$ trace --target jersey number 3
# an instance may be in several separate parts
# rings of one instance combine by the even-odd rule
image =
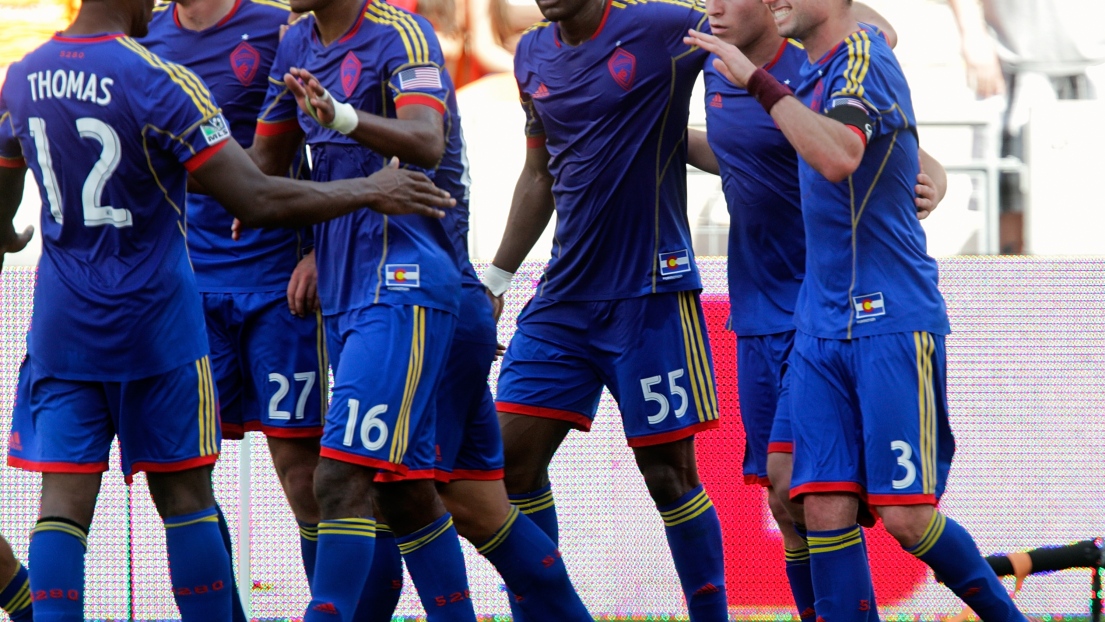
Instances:
[[[84,225],[91,227],[109,225],[119,228],[133,226],[130,210],[101,205],[102,193],[107,182],[121,161],[120,139],[114,129],[99,119],[84,117],[76,120],[76,127],[82,139],[97,140],[101,146],[101,155],[86,178],[82,190]],[[51,214],[58,224],[63,224],[63,208],[57,176],[54,170],[45,120],[37,117],[28,118],[28,127],[35,146],[44,189]]]

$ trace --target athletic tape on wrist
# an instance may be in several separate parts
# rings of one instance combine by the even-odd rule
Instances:
[[[323,99],[329,99],[334,109],[335,116],[333,121],[329,123],[325,123],[320,120],[317,110],[311,103],[309,96],[305,100],[306,112],[317,122],[324,127],[335,130],[344,135],[347,135],[357,128],[359,121],[355,108],[349,104],[338,100],[331,95],[328,90],[324,90],[324,95]]]
[[[481,280],[485,287],[496,297],[501,297],[510,287],[514,273],[503,270],[492,264],[485,271]]]

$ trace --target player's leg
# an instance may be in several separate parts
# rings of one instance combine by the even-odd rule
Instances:
[[[794,447],[790,495],[803,501],[817,616],[829,620],[866,620],[874,608],[874,597],[870,571],[861,529],[857,522],[860,495],[864,493],[864,480],[859,464],[862,431],[851,368],[851,353],[846,342],[821,339],[798,333],[788,367]]]
[[[624,430],[648,489],[664,521],[666,535],[692,621],[728,620],[721,527],[714,505],[699,480],[693,437],[698,432],[718,427],[718,409],[709,341],[701,305],[696,292],[677,292],[606,303],[601,322],[593,332],[592,342],[602,351],[601,372],[622,411]]]
[[[30,622],[32,618],[31,597],[29,575],[26,568],[17,560],[9,543],[0,535],[0,606],[9,616],[12,622]]]
[[[378,506],[373,510],[377,520],[376,538],[371,568],[361,593],[360,600],[352,618],[352,622],[391,622],[402,593],[404,582],[404,574],[402,558],[395,536]]]
[[[84,565],[87,537],[103,472],[108,468],[108,457],[114,433],[105,383],[58,380],[39,373],[31,362],[25,359],[20,369],[9,446],[8,464],[21,469],[43,473],[39,519],[32,533],[28,555],[31,594],[38,620],[83,622]]]
[[[170,576],[174,594],[183,622],[232,619],[234,595],[230,555],[222,537],[211,481],[211,472],[219,453],[221,434],[217,413],[217,395],[209,359],[205,357],[164,374],[121,383],[112,410],[120,443],[122,467],[129,478],[136,471],[146,471],[151,496],[165,526]]]
[[[943,336],[915,331],[858,339],[857,366],[866,440],[865,453],[869,500],[875,505],[889,533],[907,550],[930,566],[952,590],[986,622],[1020,621],[1024,619],[966,529],[934,508],[944,489],[954,450],[954,442],[948,424],[945,391],[945,356]]]

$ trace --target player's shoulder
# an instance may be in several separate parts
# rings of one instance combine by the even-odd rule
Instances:
[[[189,98],[204,116],[214,115],[219,111],[205,83],[190,69],[182,65],[168,60],[150,51],[136,40],[126,36],[117,38],[117,43],[129,53],[118,54],[114,57],[118,62],[117,68],[126,73],[127,85],[142,85],[133,95],[137,96],[144,92],[154,98],[176,95]]]
[[[433,64],[440,65],[444,62],[438,41],[431,22],[422,16],[391,5],[383,0],[369,0],[362,18],[369,23],[369,30],[375,29],[384,34],[384,48],[398,53],[406,58],[405,64]]]
[[[627,22],[636,27],[647,30],[654,28],[660,23],[675,23],[681,28],[685,26],[689,17],[696,17],[705,18],[706,14],[705,3],[701,0],[610,0],[610,17],[620,14],[624,14]]]
[[[280,18],[286,21],[288,16],[292,11],[289,3],[285,0],[239,0],[240,4],[239,11],[262,15],[270,15],[275,18]]]

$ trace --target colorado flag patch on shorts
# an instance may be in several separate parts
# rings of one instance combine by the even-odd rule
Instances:
[[[881,292],[853,297],[856,320],[861,321],[875,318],[885,315],[885,305],[883,295]]]
[[[389,287],[419,288],[419,264],[388,264],[385,266],[386,274],[386,280],[385,285]]]
[[[691,265],[689,252],[686,248],[679,251],[663,253],[659,253],[660,272],[660,276],[664,278],[672,277],[677,275],[691,271]]]

